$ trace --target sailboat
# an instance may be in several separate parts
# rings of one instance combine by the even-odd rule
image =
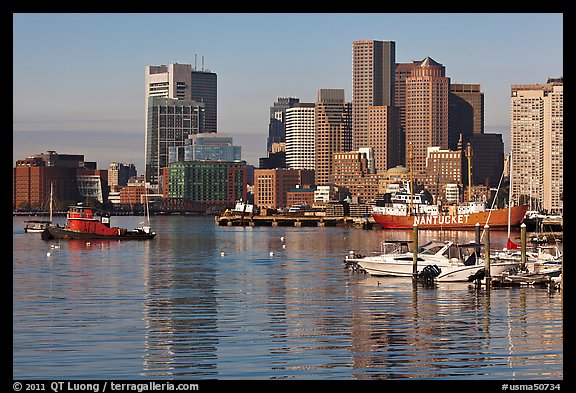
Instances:
[[[25,222],[24,233],[42,233],[48,226],[52,224],[53,218],[52,219],[53,203],[53,183],[51,183],[50,197],[49,204],[50,202],[49,213],[49,220],[27,220],[23,222]]]

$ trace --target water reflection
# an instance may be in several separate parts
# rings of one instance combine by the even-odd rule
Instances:
[[[529,287],[487,289],[466,283],[442,283],[429,287],[401,278],[379,278],[351,272],[344,267],[343,259],[350,249],[366,254],[378,249],[381,239],[409,239],[412,231],[370,231],[342,228],[245,228],[216,226],[212,217],[151,217],[158,237],[147,242],[63,241],[57,250],[50,249],[51,243],[25,233],[15,221],[13,238],[14,376],[20,378],[182,378],[253,379],[402,379],[425,378],[458,379],[562,379],[562,291]],[[474,239],[474,232],[421,231],[421,242],[441,237],[466,242]],[[493,232],[490,241],[498,248],[506,244],[506,232]],[[118,218],[118,225],[131,227],[135,218]]]
[[[215,239],[210,232],[189,230],[189,226],[184,220],[171,220],[166,217],[154,217],[153,226],[163,236],[158,236],[154,243],[146,242],[144,253],[145,266],[144,283],[146,293],[144,305],[144,320],[146,329],[144,362],[142,376],[149,377],[195,377],[204,376],[213,377],[217,374],[216,365],[217,360],[216,349],[218,344],[217,315],[214,281],[214,256],[210,251],[215,249]]]

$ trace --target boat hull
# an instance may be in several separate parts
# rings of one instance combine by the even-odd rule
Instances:
[[[369,274],[375,276],[406,277],[412,277],[412,271],[413,267],[412,263],[375,262],[358,260],[357,264]],[[440,270],[439,275],[433,279],[439,282],[468,282],[472,281],[470,277],[476,275],[480,270],[484,269],[484,265],[480,264],[466,266],[462,265],[455,266],[443,265],[437,266]],[[490,263],[490,276],[499,276],[505,272],[517,267],[518,263],[510,261],[506,262]],[[431,265],[430,261],[417,264],[417,273],[420,274],[424,267]]]
[[[99,239],[122,240],[147,240],[155,237],[155,232],[147,232],[142,230],[122,231],[121,234],[116,233],[114,234],[110,234],[92,233],[72,230],[60,227],[50,226],[45,229],[42,233],[42,239],[46,240],[57,239],[82,239],[86,240]]]
[[[373,213],[372,216],[375,222],[385,229],[412,229],[415,223],[419,229],[453,229],[470,230],[475,229],[477,223],[483,227],[486,223],[492,229],[503,230],[508,228],[508,208],[467,214],[455,214],[451,215],[447,214],[431,215],[397,215]],[[511,207],[510,214],[510,227],[516,227],[521,224],[528,209],[528,205],[519,205]]]

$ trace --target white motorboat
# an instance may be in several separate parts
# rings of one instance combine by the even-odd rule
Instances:
[[[526,269],[528,273],[543,274],[553,277],[559,276],[562,270],[562,252],[557,245],[547,245],[543,246],[538,246],[536,250],[526,250]],[[511,249],[504,249],[501,251],[496,253],[492,258],[498,261],[516,261],[519,265],[521,261],[521,251],[516,248]]]
[[[417,253],[417,273],[419,277],[436,281],[465,282],[471,282],[475,280],[484,278],[485,260],[480,256],[482,246],[476,243],[458,244],[451,241],[443,242],[430,242],[420,247]],[[407,242],[389,245],[386,241],[381,248],[388,246],[390,250],[373,256],[348,255],[345,259],[345,263],[354,264],[368,273],[375,276],[413,277],[413,252],[407,250]],[[518,267],[518,260],[495,260],[490,263],[490,276],[500,275],[504,272]]]

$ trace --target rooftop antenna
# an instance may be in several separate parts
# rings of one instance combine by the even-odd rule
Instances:
[[[194,63],[194,69],[196,72],[197,68],[197,54],[195,54],[194,57],[195,58]]]
[[[205,71],[204,68],[204,56],[202,56],[202,67],[201,71],[205,72],[203,71]]]

